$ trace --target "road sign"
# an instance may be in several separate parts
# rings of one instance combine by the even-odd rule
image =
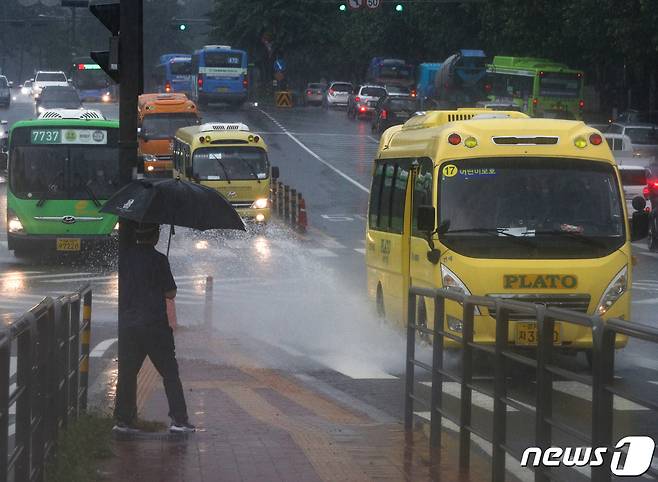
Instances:
[[[355,10],[362,8],[365,0],[349,0],[348,3],[349,8]]]
[[[366,4],[367,8],[373,10],[378,8],[381,6],[382,2],[381,0],[366,0]]]
[[[275,93],[276,107],[285,107],[289,108],[293,106],[291,93],[288,91],[279,91]]]
[[[277,72],[281,72],[286,70],[286,64],[284,60],[282,59],[277,59],[274,63],[274,71]]]

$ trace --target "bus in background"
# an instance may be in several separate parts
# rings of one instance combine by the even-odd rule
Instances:
[[[240,107],[248,98],[248,60],[247,53],[242,50],[233,49],[229,46],[223,45],[208,45],[194,52],[192,59],[192,70],[194,78],[192,99],[200,106],[204,106],[211,102],[221,102]]]
[[[411,94],[415,96],[414,71],[413,66],[400,59],[377,57],[371,59],[366,75],[366,82],[384,86],[391,85],[396,85],[406,87],[411,90]]]
[[[69,77],[72,81],[72,83],[78,90],[82,101],[99,102],[112,102],[117,100],[116,90],[116,86],[112,81],[91,58],[76,58],[73,62]]]
[[[250,221],[262,226],[269,221],[271,214],[271,180],[279,177],[278,167],[272,167],[269,162],[267,147],[262,137],[249,131],[246,125],[239,123],[208,123],[199,126],[189,127],[178,130],[175,137],[173,149],[174,167],[174,175],[186,180],[199,183],[217,190],[229,201],[245,221]]]
[[[585,105],[583,98],[584,76],[582,71],[568,68],[566,65],[546,59],[522,57],[496,56],[491,64],[487,66],[487,88],[490,100],[499,103],[509,103],[518,107],[524,112],[533,117],[538,117],[582,120]]]
[[[155,68],[155,84],[152,89],[162,93],[183,93],[189,96],[192,92],[192,78],[191,55],[181,54],[165,54],[160,57],[160,62]]]
[[[143,94],[139,96],[138,105],[139,152],[144,157],[144,174],[151,176],[170,177],[172,172],[172,139],[179,128],[200,124],[200,119],[196,105],[180,92],[172,94]]]
[[[118,225],[116,216],[98,212],[104,202],[112,196],[119,186],[119,122],[105,120],[97,111],[77,110],[51,110],[42,115],[39,120],[18,121],[10,132],[9,148],[7,199],[7,232],[8,248],[18,255],[54,252],[79,252],[95,249],[99,246],[115,246]]]
[[[619,173],[613,157],[601,133],[579,121],[529,118],[519,111],[495,112],[484,109],[460,109],[452,111],[433,111],[412,117],[404,126],[390,127],[382,136],[373,170],[366,236],[366,263],[369,294],[381,316],[404,325],[409,286],[450,289],[463,294],[539,303],[608,318],[630,319],[632,270],[631,241],[646,235],[648,218],[643,214],[629,226]],[[584,351],[591,361],[592,329],[556,320],[553,336],[556,350],[567,352]],[[537,348],[537,323],[525,321],[523,314],[510,315],[509,343],[519,348]],[[475,311],[474,339],[478,343],[493,345],[496,340],[496,311],[481,307]],[[455,301],[446,301],[442,327],[453,337],[462,337],[462,307]],[[433,325],[433,306],[428,298],[418,303],[419,324]],[[457,349],[460,343],[446,337],[446,345]],[[617,336],[617,347],[625,346],[627,337]]]

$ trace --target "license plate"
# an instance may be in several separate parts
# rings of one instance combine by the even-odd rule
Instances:
[[[538,343],[537,325],[536,323],[516,323],[516,345],[534,346]],[[553,334],[553,344],[561,344],[561,328],[559,323],[555,323]]]
[[[57,251],[80,251],[81,247],[81,240],[78,238],[62,238],[57,240]]]
[[[227,87],[219,87],[218,89],[217,87],[217,92],[223,92],[221,93],[229,92],[230,89]]]

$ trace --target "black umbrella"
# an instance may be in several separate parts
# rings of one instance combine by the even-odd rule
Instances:
[[[123,218],[140,223],[163,224],[187,227],[200,230],[217,229],[227,229],[246,230],[243,221],[232,205],[214,189],[198,184],[176,179],[142,180],[133,181],[114,194],[102,207],[101,212],[115,214]],[[171,241],[172,229],[168,240]]]

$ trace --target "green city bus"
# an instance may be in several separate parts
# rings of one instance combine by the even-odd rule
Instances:
[[[547,59],[523,57],[495,56],[492,63],[487,66],[488,79],[485,87],[488,91],[488,98],[492,103],[510,106],[522,111],[533,117],[572,119],[581,120],[584,108],[583,91],[583,72],[569,68],[565,65]]]
[[[119,183],[119,122],[104,119],[100,113],[93,111],[74,111],[68,119],[65,111],[48,111],[50,118],[17,122],[12,128],[9,139],[7,202],[7,230],[8,248],[18,255],[34,253],[81,252],[116,243],[117,217],[98,212],[103,203],[117,190]]]

